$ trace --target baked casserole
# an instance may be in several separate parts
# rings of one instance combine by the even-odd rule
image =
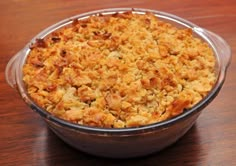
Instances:
[[[193,36],[191,29],[180,29],[166,22],[164,22],[151,13],[141,14],[137,14],[130,12],[125,12],[108,15],[96,15],[80,20],[75,20],[69,25],[54,32],[42,39],[38,39],[32,44],[31,49],[23,68],[24,80],[28,93],[35,102],[41,107],[56,116],[65,120],[83,125],[90,126],[108,128],[115,128],[138,127],[166,120],[176,116],[189,109],[205,97],[214,85],[216,80],[215,71],[215,65],[216,61],[213,51],[208,45],[200,39]]]

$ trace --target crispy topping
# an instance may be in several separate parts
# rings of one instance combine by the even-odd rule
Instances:
[[[55,36],[51,38],[53,42],[59,42],[61,39],[62,38],[56,37]]]
[[[54,32],[43,39],[37,39],[28,56],[26,63],[23,68],[24,80],[29,94],[37,104],[54,115],[71,122],[89,126],[113,128],[136,127],[158,122],[169,119],[182,113],[192,107],[208,94],[215,82],[216,78],[214,71],[215,59],[213,52],[206,43],[197,38],[193,37],[191,29],[179,29],[169,23],[163,22],[151,13],[143,14],[133,14],[130,10],[129,12],[119,13],[108,15],[101,14],[80,20],[76,19],[72,21],[71,25],[60,29]]]
[[[36,47],[41,48],[46,48],[47,47],[47,43],[43,40],[45,39],[36,39],[35,45],[34,43],[31,47],[31,49],[32,49]]]

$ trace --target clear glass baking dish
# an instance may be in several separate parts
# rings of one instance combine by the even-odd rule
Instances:
[[[21,50],[14,56],[10,60],[7,65],[5,73],[6,79],[9,85],[17,90],[22,98],[29,107],[40,115],[46,122],[51,129],[63,140],[70,145],[82,151],[95,155],[107,157],[118,158],[138,157],[159,151],[172,144],[180,138],[189,130],[205,107],[216,97],[224,82],[226,75],[227,69],[230,63],[231,57],[231,50],[228,44],[221,37],[216,34],[198,26],[186,20],[171,14],[159,11],[153,10],[134,8],[114,8],[112,9],[105,9],[77,15],[61,21],[47,28],[37,35]],[[151,12],[160,19],[166,22],[169,22],[180,28],[191,28],[195,36],[207,42],[214,52],[217,62],[215,69],[217,80],[213,88],[208,95],[192,108],[189,110],[171,119],[165,121],[136,128],[130,128],[114,129],[90,127],[72,123],[58,118],[41,108],[33,102],[27,93],[22,77],[23,77],[22,68],[30,50],[30,45],[35,42],[36,39],[43,38],[58,29],[72,23],[73,19],[84,19],[92,15],[102,14],[105,15],[113,14],[118,12],[120,13],[130,11],[139,14],[144,14],[147,12]]]

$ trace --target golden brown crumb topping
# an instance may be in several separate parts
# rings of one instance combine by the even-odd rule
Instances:
[[[104,15],[92,16],[83,20],[74,20],[70,26],[63,28],[52,33],[44,39],[39,39],[33,44],[23,69],[24,77],[23,79],[27,87],[28,93],[37,104],[54,115],[74,123],[91,126],[113,128],[136,127],[162,121],[181,114],[184,110],[190,108],[201,100],[211,89],[215,82],[216,77],[214,72],[215,60],[213,52],[206,43],[197,38],[193,37],[191,29],[179,29],[168,23],[163,22],[150,13],[144,14],[136,14],[129,12],[110,15]]]

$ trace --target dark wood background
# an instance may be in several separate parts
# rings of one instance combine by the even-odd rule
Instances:
[[[230,0],[219,1],[213,0],[198,0],[194,1],[186,0],[170,0],[166,1],[160,0],[101,0],[97,1],[93,0],[82,0],[78,1],[72,0],[42,0],[38,1],[28,0],[2,0],[0,3],[0,165],[103,165],[194,165],[227,166],[236,165],[236,73],[236,60],[234,53],[236,50],[236,0]],[[189,20],[220,35],[228,42],[232,49],[232,60],[224,86],[217,97],[205,110],[201,115],[191,130],[180,140],[172,146],[158,153],[148,156],[140,158],[124,160],[115,160],[95,157],[85,154],[70,147],[63,142],[54,134],[50,131],[40,117],[26,106],[15,90],[10,88],[6,83],[4,73],[6,65],[11,57],[15,54],[33,37],[43,29],[65,18],[85,12],[93,10],[113,7],[134,7],[154,9],[171,13]]]

